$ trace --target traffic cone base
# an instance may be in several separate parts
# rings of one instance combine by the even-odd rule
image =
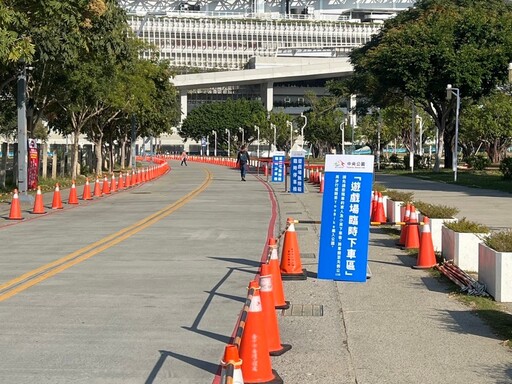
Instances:
[[[307,271],[306,269],[302,269],[302,273],[294,274],[281,273],[281,276],[282,280],[288,281],[299,280],[307,280]]]
[[[275,309],[289,309],[290,307],[290,301],[285,301],[285,304],[283,305],[277,305],[276,304]]]

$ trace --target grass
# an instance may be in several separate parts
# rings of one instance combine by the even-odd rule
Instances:
[[[415,170],[413,174],[409,171],[401,170],[387,170],[387,169],[380,172],[390,173],[405,176],[414,177],[427,180],[476,188],[495,190],[510,193],[512,193],[512,180],[505,180],[502,175],[498,170],[490,169],[482,171],[466,170],[458,169],[457,176],[457,182],[454,183],[454,171],[443,169],[439,172],[433,172],[430,170]]]

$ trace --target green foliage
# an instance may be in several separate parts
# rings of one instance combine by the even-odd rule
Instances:
[[[512,230],[510,229],[492,233],[483,240],[486,245],[491,248],[498,252],[512,252]]]
[[[460,211],[456,207],[452,207],[444,205],[434,204],[424,202],[419,200],[413,202],[414,205],[417,211],[419,211],[421,214],[430,218],[438,218],[445,219],[452,218]]]
[[[389,161],[393,163],[399,163],[400,161],[400,159],[397,154],[393,154],[389,157]]]
[[[491,165],[491,161],[488,157],[484,155],[476,154],[477,155],[472,155],[467,157],[465,160],[469,167],[475,170],[483,170],[487,167]]]
[[[507,157],[501,161],[499,169],[503,175],[503,178],[507,180],[511,180],[512,178],[512,157]]]
[[[490,230],[488,226],[468,220],[464,217],[458,221],[448,222],[444,222],[444,226],[456,232],[465,233],[488,233]]]
[[[409,203],[413,201],[413,192],[409,192],[393,190],[387,190],[383,192],[383,194],[388,196],[388,198],[394,201],[400,201],[405,203]]]

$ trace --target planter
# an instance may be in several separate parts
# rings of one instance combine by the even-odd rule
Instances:
[[[435,252],[442,252],[442,230],[444,222],[454,222],[459,220],[456,218],[433,218],[429,217],[430,222],[430,226],[434,251]],[[419,214],[419,221],[422,222],[423,220],[423,215]]]
[[[478,280],[482,283],[486,285],[487,292],[498,302],[512,302],[512,252],[498,252],[482,243],[479,246],[479,255]]]
[[[389,199],[388,198],[386,202],[387,214],[387,220],[390,222],[397,222],[402,221],[403,217],[402,209],[401,209],[404,203],[401,201],[396,201]]]
[[[468,233],[456,232],[453,230],[442,225],[442,254],[446,260],[453,260],[454,264],[463,270],[468,271],[478,271],[478,259],[479,245],[482,241],[482,238],[489,235],[486,233]]]

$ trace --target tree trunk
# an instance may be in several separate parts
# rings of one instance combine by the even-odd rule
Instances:
[[[127,135],[125,134],[122,138],[120,144],[121,148],[119,149],[121,150],[120,157],[120,166],[123,171],[125,169],[126,157],[126,151]]]
[[[72,180],[76,180],[76,179],[78,175],[78,168],[79,146],[79,136],[80,135],[75,132],[73,135],[72,155],[71,168],[71,176]]]
[[[99,136],[95,141],[95,147],[94,147],[96,158],[96,172],[97,176],[102,176],[102,170],[103,172],[102,165],[103,161],[102,148],[102,136]]]

